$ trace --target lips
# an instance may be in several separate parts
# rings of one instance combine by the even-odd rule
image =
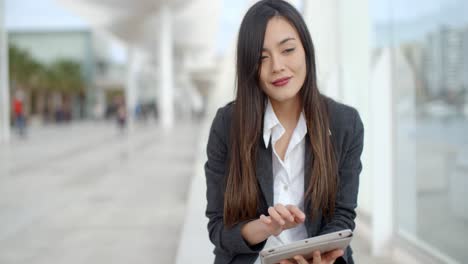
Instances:
[[[277,79],[271,83],[275,86],[283,86],[287,84],[291,78],[292,77],[285,77],[283,78]]]

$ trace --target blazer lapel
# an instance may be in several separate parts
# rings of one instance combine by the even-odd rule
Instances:
[[[262,138],[259,140],[263,141],[258,145],[257,159],[256,164],[256,172],[258,181],[262,192],[268,205],[269,206],[273,206],[273,183],[272,160],[272,146],[271,141],[267,149]]]

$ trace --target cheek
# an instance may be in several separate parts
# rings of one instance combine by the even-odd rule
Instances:
[[[305,78],[307,70],[306,61],[305,63],[305,58],[304,56],[300,56],[295,62],[294,66],[294,70],[300,79],[303,81]]]
[[[295,58],[294,57],[294,62],[293,66],[296,72],[304,72],[306,71],[306,67],[305,54],[301,53],[303,54],[297,54]]]

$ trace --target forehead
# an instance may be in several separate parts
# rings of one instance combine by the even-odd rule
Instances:
[[[284,17],[278,16],[272,18],[268,21],[265,33],[264,40],[264,47],[272,47],[277,45],[286,38],[295,38],[297,42],[299,40],[299,36],[294,26],[287,20]]]

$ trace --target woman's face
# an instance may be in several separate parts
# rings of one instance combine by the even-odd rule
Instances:
[[[264,38],[264,44],[262,52],[260,71],[260,86],[262,89],[274,103],[282,103],[293,100],[299,99],[299,92],[305,80],[306,72],[305,52],[298,34],[295,28],[283,17],[274,17],[268,22]]]

